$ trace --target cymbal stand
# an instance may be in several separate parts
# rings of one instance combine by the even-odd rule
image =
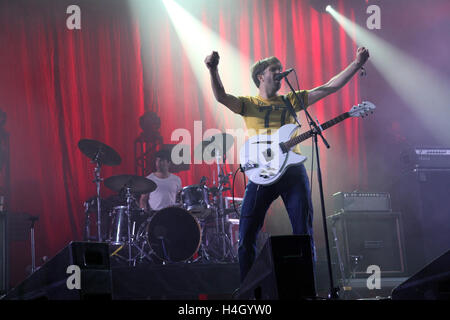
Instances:
[[[222,260],[225,261],[231,255],[232,260],[235,260],[236,258],[233,253],[232,249],[231,240],[227,233],[225,231],[225,216],[223,193],[224,185],[229,183],[228,176],[223,174],[223,170],[220,163],[220,156],[221,155],[217,154],[216,159],[217,164],[218,180],[219,185],[218,190],[218,197],[217,195],[218,202],[218,206],[216,206],[217,218],[216,222],[216,226],[217,234],[222,241]],[[224,152],[223,157],[223,165],[225,165],[226,159],[226,155]],[[220,225],[218,224],[220,219]]]
[[[134,236],[135,234],[134,226],[133,228],[133,232],[131,232],[131,204],[132,200],[136,200],[135,199],[131,193],[131,188],[127,186],[125,187],[126,191],[127,206],[126,213],[127,218],[128,240],[128,260],[129,266],[135,266],[136,262],[136,258],[139,254],[132,258],[132,246],[136,248],[139,252],[142,260],[143,256],[150,260],[151,261],[153,261],[150,256],[143,251],[135,242]]]
[[[32,260],[31,269],[31,273],[34,273],[37,269],[36,270],[35,253],[35,230],[34,228],[35,222],[40,218],[31,216],[29,219],[31,222],[30,231],[31,237],[30,235],[31,245],[31,254]]]
[[[85,210],[85,222],[84,239],[85,241],[89,241],[90,239],[90,215],[89,208],[89,204],[86,200],[86,202],[84,202]]]
[[[132,259],[131,256],[132,255],[131,248],[131,241],[132,243],[131,236],[131,204],[132,196],[129,187],[126,187],[127,208],[126,212],[127,218],[128,238],[128,249],[129,265],[131,266]]]
[[[96,154],[96,155],[93,160],[96,164],[96,165],[94,169],[94,181],[92,181],[96,183],[97,206],[97,233],[98,241],[102,243],[101,226],[101,210],[100,189],[101,183],[103,180],[100,174],[101,169],[101,165],[99,159],[99,157],[101,153],[101,148]]]

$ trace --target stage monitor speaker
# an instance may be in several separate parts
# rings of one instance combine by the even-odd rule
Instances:
[[[109,256],[109,247],[107,243],[93,242],[72,242],[32,274],[16,287],[7,293],[4,300],[71,300],[112,299],[112,286]],[[76,273],[67,268],[73,265],[78,266],[80,271],[80,288],[69,288],[67,283],[69,278]]]
[[[310,236],[304,235],[291,235],[287,236],[273,236],[269,237],[246,277],[241,285],[237,299],[242,300],[301,300],[316,297],[316,293]]]
[[[327,217],[330,245],[333,250],[333,261],[338,264],[342,263],[345,271],[345,278],[367,278],[367,268],[371,265],[376,265],[380,267],[382,277],[398,277],[405,276],[407,271],[404,253],[404,244],[402,233],[402,227],[401,214],[397,212],[343,212]],[[339,272],[334,274],[342,276]],[[340,250],[338,255],[336,250]]]
[[[448,251],[430,263],[417,273],[392,290],[392,300],[450,300],[450,249]]]

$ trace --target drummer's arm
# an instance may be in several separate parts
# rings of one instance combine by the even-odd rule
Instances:
[[[142,194],[140,198],[139,203],[140,208],[144,209],[148,209],[148,203],[149,197],[149,193],[145,194]]]

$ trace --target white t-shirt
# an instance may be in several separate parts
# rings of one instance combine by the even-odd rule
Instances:
[[[166,207],[174,205],[176,202],[176,196],[178,191],[181,190],[181,179],[177,176],[173,174],[170,174],[169,177],[163,179],[159,178],[153,173],[146,177],[156,183],[157,187],[154,191],[149,194],[149,198],[148,202],[151,209],[156,210],[160,210]]]

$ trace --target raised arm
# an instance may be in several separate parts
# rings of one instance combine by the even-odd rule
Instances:
[[[211,84],[213,91],[215,97],[218,102],[224,105],[232,111],[236,113],[240,113],[242,108],[240,100],[236,97],[230,94],[227,94],[221,81],[218,71],[218,65],[220,57],[217,52],[213,51],[211,55],[208,55],[205,59],[205,63],[210,72]]]
[[[342,88],[358,71],[361,67],[365,64],[369,57],[369,50],[363,47],[358,48],[356,58],[348,67],[328,81],[326,84],[320,86],[313,89],[308,92],[308,104],[311,105],[329,95],[330,94],[335,92]]]

